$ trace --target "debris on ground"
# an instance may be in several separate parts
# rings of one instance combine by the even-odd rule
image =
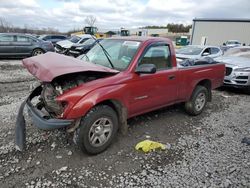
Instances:
[[[164,144],[157,142],[149,140],[146,140],[139,142],[135,147],[136,150],[141,150],[146,153],[151,152],[149,151],[153,151],[157,149],[164,150],[166,150],[166,146]]]

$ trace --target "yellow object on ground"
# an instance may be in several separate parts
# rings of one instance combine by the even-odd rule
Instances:
[[[153,141],[149,140],[145,140],[140,142],[135,146],[136,151],[137,150],[141,150],[146,153],[152,150],[158,149],[165,150],[166,148],[166,146],[165,145],[158,142]]]

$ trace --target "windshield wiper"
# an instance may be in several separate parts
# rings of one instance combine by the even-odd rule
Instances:
[[[99,42],[99,41],[92,36],[92,38],[97,42],[95,43],[99,43],[98,44],[102,49],[104,53],[104,54],[108,60],[112,68],[114,69],[114,66],[111,60],[111,56],[110,55],[107,51]]]

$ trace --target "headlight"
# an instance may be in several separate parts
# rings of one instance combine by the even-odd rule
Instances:
[[[76,47],[77,50],[82,50],[84,48],[80,47]]]
[[[250,72],[250,67],[247,67],[243,68],[237,68],[233,71],[238,72]]]

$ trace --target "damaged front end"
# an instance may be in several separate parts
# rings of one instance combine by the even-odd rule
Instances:
[[[63,75],[56,78],[51,82],[44,82],[39,86],[34,89],[29,96],[21,105],[17,116],[16,125],[16,135],[15,140],[16,144],[16,148],[21,151],[25,149],[26,135],[26,126],[25,119],[23,113],[25,105],[26,106],[33,123],[36,126],[40,129],[45,130],[57,129],[66,127],[71,129],[77,124],[79,124],[79,120],[63,119],[64,113],[66,108],[70,108],[68,105],[67,101],[58,101],[57,98],[62,95],[66,92],[79,86],[85,83],[101,78],[108,76],[110,74],[99,72],[100,73],[92,72],[86,72],[82,73],[78,73]]]

